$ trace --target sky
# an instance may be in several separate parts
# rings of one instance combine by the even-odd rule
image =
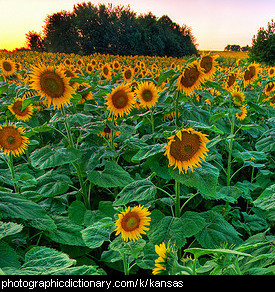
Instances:
[[[143,14],[151,12],[158,17],[164,15],[168,15],[172,20],[180,25],[184,24],[190,27],[200,50],[223,50],[227,44],[237,44],[241,46],[250,45],[253,37],[257,32],[260,27],[267,27],[267,23],[275,18],[275,0],[105,0],[90,0],[93,4],[104,3],[104,4],[111,3],[114,5],[130,5],[131,10],[138,14]],[[26,46],[26,39],[25,34],[31,31],[42,32],[46,16],[62,10],[72,11],[75,4],[84,2],[84,0],[0,0],[0,49],[14,50],[13,49]]]

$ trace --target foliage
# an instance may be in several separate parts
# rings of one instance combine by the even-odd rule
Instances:
[[[12,53],[0,52],[0,59],[13,61],[18,65],[16,73],[7,77],[1,69],[0,82],[0,125],[11,121],[24,128],[29,141],[26,153],[16,158],[0,150],[0,274],[54,275],[152,274],[158,259],[163,257],[165,266],[160,271],[167,274],[233,275],[240,274],[249,275],[274,274],[274,248],[275,194],[274,177],[275,127],[274,91],[266,92],[266,85],[275,80],[268,74],[270,67],[261,65],[255,78],[245,85],[242,75],[251,64],[245,59],[227,62],[226,55],[216,57],[215,72],[208,78],[204,78],[198,88],[187,94],[177,90],[177,80],[190,63],[200,61],[202,57],[182,58],[139,56],[116,56],[109,54],[95,54],[87,56],[59,53],[41,53],[30,51],[22,51]],[[69,81],[75,90],[70,99],[70,106],[60,108],[46,107],[41,96],[31,89],[30,76],[34,65],[67,66],[74,74]],[[201,165],[182,173],[168,166],[168,159],[164,154],[169,138],[183,128],[193,128],[208,135],[208,155]],[[133,78],[128,84],[133,92],[141,80],[153,83],[158,90],[158,102],[154,108],[141,108],[137,102],[130,113],[114,119],[106,105],[106,98],[116,86],[126,83],[122,73],[128,68],[136,69]],[[125,242],[120,235],[115,235],[115,223],[122,210],[141,204],[151,212],[149,229],[139,240]],[[247,115],[242,121],[235,116],[242,110],[234,102],[228,83],[228,75],[235,72],[237,76],[235,83],[245,96]],[[34,106],[34,113],[28,121],[18,121],[8,108],[15,98],[25,96],[24,106]],[[151,14],[141,21],[148,36],[157,26],[148,25],[159,22]],[[102,69],[108,63],[111,69],[110,79],[103,78]],[[121,10],[121,17],[132,18],[129,11]],[[161,245],[166,254],[157,253]],[[169,23],[168,18],[161,18],[161,23]],[[87,9],[83,3],[76,9]],[[98,11],[93,5],[87,4],[89,8]],[[115,69],[114,62],[119,62],[119,67]],[[92,93],[92,98],[86,99],[88,93]],[[27,98],[24,94],[32,92]]]
[[[275,24],[273,20],[270,21],[272,22],[268,22],[267,27],[266,29],[262,27],[258,30],[257,35],[253,37],[252,42],[252,46],[249,52],[249,53],[251,60],[258,62],[263,62],[270,65],[274,65],[275,63]]]
[[[197,53],[195,45],[195,41],[190,29],[184,25],[181,27],[165,15],[158,19],[151,13],[144,15],[137,16],[135,12],[131,11],[129,7],[120,6],[112,7],[111,3],[110,5],[101,4],[97,6],[88,1],[75,5],[72,12],[62,11],[47,16],[42,35],[34,32],[27,33],[27,44],[32,49],[41,50],[41,41],[47,52],[80,53],[86,55],[92,54],[93,52],[126,55],[143,55],[168,56],[178,57]]]

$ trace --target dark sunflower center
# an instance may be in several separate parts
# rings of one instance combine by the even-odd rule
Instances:
[[[25,116],[28,112],[28,108],[26,107],[22,112],[22,101],[16,101],[13,106],[12,108],[15,113],[20,116]]]
[[[176,160],[181,161],[187,161],[194,157],[195,153],[196,154],[200,147],[200,139],[198,135],[197,134],[193,134],[186,132],[182,132],[182,137],[181,141],[176,135],[174,140],[176,140],[171,143],[170,153]]]
[[[54,72],[46,72],[44,73],[43,73],[40,80],[40,84],[43,91],[49,96],[53,98],[57,98],[61,97],[64,93],[65,89],[64,83],[62,79],[59,75]]]
[[[137,213],[135,212],[128,212],[130,213],[126,214],[122,220],[121,224],[122,228],[126,231],[131,231],[137,229],[139,227],[140,219]]]
[[[193,86],[197,81],[199,79],[200,73],[197,68],[196,66],[192,66],[192,67],[185,69],[184,73],[180,80],[181,84],[185,87],[188,88]]]
[[[12,69],[12,67],[10,63],[6,61],[3,62],[3,67],[5,71],[11,71]]]
[[[142,97],[145,102],[150,102],[152,100],[153,96],[152,92],[150,91],[152,90],[146,89],[142,92]]]
[[[113,94],[112,98],[112,102],[115,108],[120,109],[125,107],[128,103],[128,98],[127,93],[123,90],[119,90]]]
[[[205,73],[208,73],[212,68],[213,64],[213,60],[210,56],[207,56],[203,57],[200,63],[200,65],[204,70],[205,68]]]
[[[234,84],[235,80],[236,79],[234,74],[230,74],[228,77],[227,83],[228,87],[230,87]]]
[[[109,71],[107,67],[104,67],[103,69],[103,73],[106,75],[108,75]]]
[[[13,144],[15,142],[15,138],[13,136],[9,136],[7,139],[7,141],[9,144]]]
[[[131,71],[130,70],[126,70],[124,74],[124,75],[126,79],[130,79],[132,76]]]

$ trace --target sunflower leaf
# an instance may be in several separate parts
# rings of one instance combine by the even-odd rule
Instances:
[[[198,167],[193,169],[193,173],[189,168],[187,173],[183,173],[179,174],[179,170],[177,169],[169,168],[169,172],[174,179],[178,182],[183,184],[189,187],[193,187],[199,190],[201,194],[211,199],[216,197],[216,189],[218,182],[219,170],[208,162],[204,161],[202,164],[202,167]]]

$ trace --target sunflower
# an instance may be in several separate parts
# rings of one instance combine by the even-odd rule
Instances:
[[[77,92],[75,92],[79,94],[83,97],[79,100],[79,103],[84,103],[85,101],[93,99],[93,96],[90,89],[91,89],[90,85],[91,84],[83,82],[85,83],[79,84],[77,86]]]
[[[44,104],[48,107],[52,104],[55,109],[55,107],[59,108],[63,105],[69,105],[71,97],[75,90],[70,86],[69,82],[70,80],[60,68],[56,68],[49,66],[42,65],[39,67],[34,67],[31,80],[31,88],[36,90],[41,96],[45,96]]]
[[[3,149],[4,153],[8,156],[11,152],[14,156],[19,156],[23,154],[25,151],[29,142],[28,138],[24,136],[24,134],[25,130],[23,128],[19,127],[17,128],[15,122],[14,124],[9,122],[9,123],[2,126],[0,126],[0,149]]]
[[[105,80],[110,80],[111,78],[111,68],[109,64],[104,64],[102,67],[102,78]]]
[[[128,240],[133,241],[134,241],[142,237],[141,234],[146,234],[146,232],[150,229],[147,227],[150,223],[151,218],[148,216],[151,214],[148,210],[148,209],[143,206],[139,205],[132,208],[129,207],[119,214],[118,213],[118,218],[115,223],[116,229],[115,228],[116,234],[114,235],[119,235],[121,232],[122,239],[127,242]]]
[[[244,120],[247,115],[247,107],[248,106],[244,105],[240,108],[241,112],[236,113],[236,118],[240,120]]]
[[[231,72],[230,72],[227,77],[227,79],[226,79],[224,84],[226,89],[228,89],[232,88],[232,87],[235,83],[237,79],[237,73]]]
[[[13,75],[16,71],[16,63],[13,61],[8,59],[4,59],[0,61],[0,68],[1,68],[4,75],[8,77]]]
[[[186,174],[189,167],[193,172],[193,167],[201,167],[200,163],[202,158],[204,160],[208,150],[206,147],[206,143],[209,142],[207,135],[190,128],[186,129],[182,129],[172,136],[168,138],[169,140],[167,147],[166,145],[166,150],[164,154],[168,157],[169,161],[169,166],[175,165],[174,168],[178,167],[180,174],[184,170]]]
[[[140,104],[140,106],[145,108],[149,108],[154,107],[158,100],[158,90],[154,84],[155,83],[149,82],[141,82],[138,87],[135,91],[136,96],[139,100]]]
[[[268,70],[268,76],[271,77],[275,76],[275,67],[270,67]]]
[[[233,101],[234,104],[238,106],[241,106],[245,100],[245,97],[243,92],[238,89],[235,88],[231,90],[231,94]]]
[[[123,75],[123,79],[127,82],[131,82],[134,76],[134,69],[130,67],[128,68],[123,70],[122,75]]]
[[[194,89],[198,87],[203,79],[203,73],[197,61],[195,61],[186,67],[183,72],[179,77],[177,81],[177,88],[180,90],[184,93],[191,93]]]
[[[263,92],[267,95],[273,91],[275,90],[275,82],[269,81],[265,86],[263,91],[265,91]]]
[[[13,103],[8,106],[8,108],[15,116],[17,120],[20,120],[25,121],[29,120],[33,112],[33,107],[31,104],[24,108],[24,110],[22,110],[23,100],[25,99],[20,98],[16,98],[13,102]]]
[[[111,93],[107,94],[107,99],[106,104],[114,116],[123,116],[124,113],[128,114],[132,108],[134,104],[135,100],[134,94],[131,91],[131,87],[130,89],[127,85],[121,84],[114,88]]]
[[[152,272],[153,275],[161,274],[165,273],[166,269],[167,257],[167,255],[169,252],[168,248],[166,247],[164,242],[163,242],[159,245],[155,245],[155,251],[158,255],[159,256],[155,261],[155,267]]]
[[[248,84],[255,79],[256,79],[259,72],[259,65],[258,65],[254,63],[250,65],[249,65],[245,71],[244,70],[243,77],[244,85],[246,85]]]
[[[203,54],[201,57],[199,64],[204,74],[204,77],[210,79],[213,75],[215,72],[215,67],[217,64],[217,63],[214,57],[213,57],[209,54]]]
[[[114,70],[120,70],[121,67],[119,62],[116,60],[114,62],[113,60],[112,66]]]
[[[104,130],[100,133],[102,136],[108,139],[112,138],[111,137],[111,129],[108,124],[107,122],[106,122]],[[114,132],[116,136],[120,136],[121,132],[120,131],[116,131]],[[117,124],[115,120],[114,121],[114,126],[117,126]]]

